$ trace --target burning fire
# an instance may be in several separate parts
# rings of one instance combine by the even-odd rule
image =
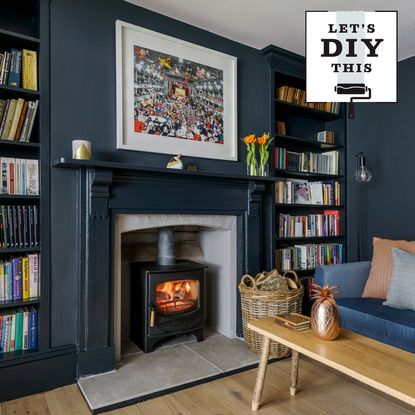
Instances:
[[[174,281],[170,281],[165,283],[158,284],[156,288],[156,306],[160,314],[174,314],[189,311],[197,306],[198,300],[198,281],[190,280],[178,280]]]

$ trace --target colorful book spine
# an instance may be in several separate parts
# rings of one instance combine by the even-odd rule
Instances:
[[[14,351],[15,351],[16,330],[16,316],[15,311],[13,311],[11,317],[10,315],[11,321],[10,336],[10,340],[9,351],[13,352]]]
[[[5,300],[5,284],[4,265],[3,261],[0,261],[0,302],[6,301]]]
[[[17,313],[15,315],[15,351],[17,351],[22,350],[23,342],[23,313],[22,309],[18,309]]]
[[[3,325],[5,316],[4,315],[0,315],[0,352],[3,352]]]
[[[29,283],[30,297],[35,298],[39,297],[39,255],[37,254],[30,254],[28,257],[29,266],[28,264],[29,272]]]
[[[22,49],[22,84],[23,88],[37,91],[36,90],[38,89],[37,84],[37,52],[25,49]]]
[[[20,87],[21,74],[22,58],[22,51],[20,50],[15,49],[11,49],[11,54],[12,56],[10,68],[9,72],[8,83],[9,86],[18,87]]]
[[[22,276],[22,259],[20,258],[15,258],[12,260],[13,268],[12,266],[13,278],[13,300],[22,300],[23,298]]]
[[[38,341],[38,314],[36,310],[32,307],[30,310],[29,319],[29,331],[28,348],[29,350],[33,350],[37,349]]]
[[[22,260],[22,271],[23,291],[23,300],[28,300],[30,297],[30,288],[29,267],[29,258],[27,257],[23,257]]]
[[[13,281],[12,262],[8,260],[5,264],[4,270],[5,274],[5,285],[6,283],[5,290],[5,301],[9,301],[13,300]]]
[[[29,328],[29,311],[25,308],[24,307],[23,318],[23,331],[22,335],[23,335],[22,349],[24,350],[28,350]]]
[[[10,315],[6,315],[5,317],[3,333],[3,350],[4,352],[8,352],[10,348],[10,331],[11,317]]]

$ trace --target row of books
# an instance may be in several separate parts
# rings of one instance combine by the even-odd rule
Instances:
[[[277,89],[276,93],[277,99],[291,103],[303,106],[310,108],[333,113],[339,114],[340,110],[340,103],[336,102],[306,102],[306,91],[301,89],[287,86],[282,86]]]
[[[17,248],[23,248],[38,247],[40,243],[39,224],[38,207],[35,205],[0,205],[0,249]]]
[[[0,84],[16,87],[22,87],[26,89],[34,90],[38,90],[37,81],[37,53],[38,52],[26,49],[21,50],[17,49],[10,49],[12,50],[0,53]]]
[[[327,181],[319,181],[313,182],[305,180],[287,179],[278,181],[275,184],[275,199],[276,203],[291,204],[303,204],[326,205],[341,205],[341,186],[340,182],[331,180]]]
[[[297,172],[306,172],[324,174],[338,175],[339,169],[339,151],[333,151],[320,153],[304,152],[300,153],[287,150],[284,148],[275,147],[275,168]]]
[[[38,312],[35,307],[21,307],[11,311],[3,311],[0,315],[0,352],[10,352],[22,350],[35,350],[38,346]]]
[[[320,131],[315,134],[312,136],[317,142],[329,144],[334,144],[335,132],[334,134],[334,131],[323,130],[325,131]]]
[[[294,270],[303,270],[312,269],[324,265],[339,264],[343,263],[343,244],[307,244],[305,245],[297,245],[285,248],[276,249],[276,268],[281,271]]]
[[[311,141],[315,141],[321,143],[330,144],[334,144],[335,136],[335,132],[333,131],[326,130],[322,131],[319,131],[315,133],[310,136]],[[286,134],[286,123],[283,121],[277,121],[276,124],[276,131],[278,135],[281,135],[285,136]]]
[[[39,104],[39,100],[31,101],[26,101],[21,98],[16,99],[0,99],[0,139],[3,140],[23,142],[30,142]]]
[[[18,195],[39,195],[39,161],[35,159],[27,159],[0,157],[1,175],[1,194]]]
[[[340,211],[334,210],[324,210],[322,214],[297,215],[283,214],[279,214],[278,232],[278,236],[282,238],[307,237],[315,237],[336,236],[340,236]]]
[[[40,259],[39,254],[33,253],[22,257],[18,257],[4,261],[0,261],[0,301],[25,301],[30,299],[39,297],[40,265]]]

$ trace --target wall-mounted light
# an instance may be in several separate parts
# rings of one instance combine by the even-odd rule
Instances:
[[[357,206],[357,245],[358,261],[362,260],[361,259],[361,249],[360,214],[361,207],[360,209],[361,202],[360,198],[361,184],[364,184],[370,182],[372,178],[372,174],[370,170],[366,167],[366,160],[365,156],[363,152],[360,152],[355,155],[356,159],[355,182],[356,180]]]
[[[360,183],[363,183],[370,182],[372,178],[372,174],[366,165],[366,159],[363,152],[360,152],[356,154],[356,163],[355,180]]]

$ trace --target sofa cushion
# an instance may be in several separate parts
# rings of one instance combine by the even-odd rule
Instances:
[[[415,353],[415,312],[410,310],[401,310],[383,306],[381,299],[351,298],[338,298],[337,302],[339,306],[340,312],[341,323],[343,327],[374,339],[394,346]]]
[[[400,309],[407,309],[415,311],[415,255],[393,247],[393,270],[389,289],[387,294],[387,298],[383,305]]]
[[[402,240],[391,240],[374,237],[373,240],[373,255],[370,273],[364,290],[362,296],[366,298],[379,298],[386,299],[387,293],[389,288],[393,265],[392,252],[392,248],[398,248],[415,254],[415,242]]]

